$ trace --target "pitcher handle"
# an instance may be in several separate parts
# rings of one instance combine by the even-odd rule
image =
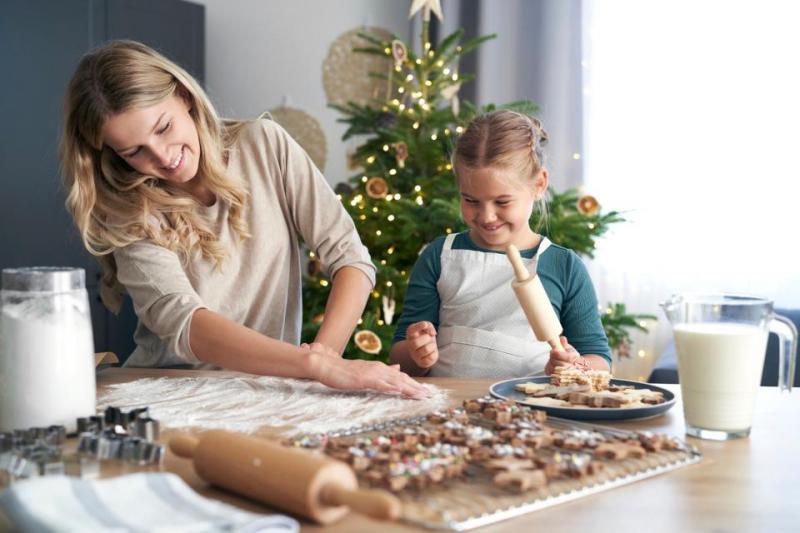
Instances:
[[[778,335],[779,339],[778,347],[779,349],[779,366],[778,385],[782,393],[784,391],[791,392],[794,379],[795,369],[797,354],[797,328],[791,320],[781,315],[774,315],[772,320],[769,325],[770,331]]]

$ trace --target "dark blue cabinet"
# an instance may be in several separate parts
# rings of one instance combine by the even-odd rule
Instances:
[[[4,80],[0,83],[0,253],[0,267],[63,265],[85,267],[91,302],[96,351],[115,351],[122,359],[131,353],[134,344],[132,336],[136,321],[129,300],[119,315],[112,315],[98,300],[99,265],[83,248],[76,230],[64,206],[65,196],[60,184],[57,151],[64,91],[74,68],[82,55],[95,46],[112,39],[136,39],[158,49],[183,66],[203,84],[205,76],[205,6],[179,0],[0,0],[0,71]]]

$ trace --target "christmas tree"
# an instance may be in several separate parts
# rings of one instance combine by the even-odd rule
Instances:
[[[399,38],[388,42],[365,33],[359,34],[366,44],[356,52],[384,56],[394,63],[390,73],[370,73],[386,81],[385,99],[365,105],[353,103],[332,106],[342,113],[341,121],[348,125],[344,140],[357,136],[365,139],[352,156],[353,162],[362,170],[337,187],[338,196],[354,221],[363,243],[369,250],[377,271],[377,281],[355,333],[345,351],[345,357],[387,361],[396,318],[401,312],[410,272],[422,248],[436,237],[466,229],[461,220],[457,184],[449,158],[456,138],[470,120],[478,114],[496,109],[493,104],[479,108],[468,102],[460,102],[458,94],[460,86],[475,76],[457,72],[458,59],[495,35],[481,36],[462,43],[463,30],[457,30],[434,47],[429,38],[429,10],[424,9],[419,55]],[[604,213],[593,196],[579,196],[575,189],[560,193],[550,190],[549,195],[549,214],[544,222],[536,211],[530,224],[555,242],[585,257],[592,257],[596,239],[607,231],[610,225],[624,220],[616,211]],[[304,285],[304,340],[313,339],[323,319],[330,283],[321,273],[320,265],[313,251],[309,251],[308,270]],[[625,309],[610,305],[613,312],[604,316],[604,325],[614,348],[619,349],[631,341],[626,328],[642,328],[641,319],[650,317],[626,314]],[[537,112],[537,106],[527,100],[500,106],[529,114]]]

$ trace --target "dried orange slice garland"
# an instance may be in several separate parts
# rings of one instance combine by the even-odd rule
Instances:
[[[584,195],[578,199],[576,207],[581,214],[590,216],[596,214],[598,211],[600,206],[598,200],[594,197],[590,195]]]
[[[375,354],[381,353],[382,345],[381,339],[373,332],[369,330],[362,330],[355,333],[354,337],[354,341],[357,347],[366,353]]]
[[[379,199],[383,198],[387,195],[388,191],[388,184],[383,178],[379,177],[373,177],[367,181],[366,186],[366,191],[368,196],[375,199]]]

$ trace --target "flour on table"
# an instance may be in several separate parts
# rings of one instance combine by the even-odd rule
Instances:
[[[251,433],[269,425],[287,436],[306,433],[323,433],[393,419],[421,416],[448,406],[448,392],[431,385],[426,385],[433,395],[425,400],[415,400],[371,392],[344,392],[332,389],[315,381],[260,376],[232,377],[143,378],[136,381],[108,386],[98,399],[98,410],[111,405],[126,410],[149,405],[151,417],[158,420],[162,429],[195,428],[228,430]]]

